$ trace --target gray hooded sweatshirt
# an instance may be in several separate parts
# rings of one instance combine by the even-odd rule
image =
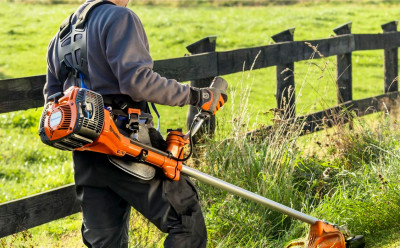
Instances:
[[[146,34],[141,22],[136,14],[129,9],[109,4],[105,4],[97,7],[91,12],[87,26],[87,49],[88,69],[90,77],[90,89],[103,95],[116,94],[120,94],[129,95],[135,102],[146,101],[164,105],[177,106],[181,106],[189,104],[190,96],[190,85],[181,84],[175,80],[162,77],[157,73],[152,70],[153,66],[153,61],[149,53],[149,46]],[[64,82],[60,82],[57,78],[59,78],[60,65],[57,53],[59,39],[57,34],[50,42],[48,49],[48,59],[47,78],[44,90],[44,95],[45,99],[52,94],[63,91],[75,84],[75,79],[71,77]],[[88,0],[78,8],[72,19],[73,25],[77,20],[77,18],[85,6],[94,1]]]

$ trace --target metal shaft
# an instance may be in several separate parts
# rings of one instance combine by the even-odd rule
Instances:
[[[259,203],[272,209],[280,212],[295,218],[312,225],[317,221],[319,221],[319,219],[305,214],[281,204],[261,196],[239,187],[219,179],[194,169],[187,166],[183,165],[181,172],[202,182],[223,190],[227,191],[233,194],[253,201]]]

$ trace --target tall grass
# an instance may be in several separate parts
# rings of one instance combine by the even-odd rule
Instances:
[[[399,187],[400,157],[399,142],[400,134],[395,117],[385,113],[354,120],[349,125],[339,124],[333,128],[320,133],[302,136],[303,121],[286,122],[276,115],[274,129],[263,132],[255,132],[249,137],[248,130],[258,127],[256,123],[250,126],[249,97],[252,85],[250,76],[243,76],[241,86],[230,92],[231,99],[240,99],[231,103],[232,120],[220,120],[218,133],[223,135],[215,139],[211,139],[199,148],[201,156],[192,163],[201,170],[270,199],[329,222],[348,226],[353,233],[362,234],[371,240],[372,235],[378,230],[389,230],[400,227],[400,198]],[[210,238],[210,247],[281,247],[290,240],[306,234],[308,230],[308,225],[254,203],[217,190],[199,182]],[[331,74],[330,68],[334,66],[327,60],[319,62],[325,65],[322,73]],[[238,93],[242,97],[235,97]],[[352,116],[352,112],[345,115]],[[229,123],[228,129],[225,123]],[[227,141],[224,137],[230,137]]]
[[[257,193],[273,200],[295,208],[301,210],[303,199],[296,196],[296,190],[291,185],[295,175],[294,161],[298,160],[298,152],[296,148],[296,134],[280,132],[284,129],[278,128],[275,133],[269,133],[262,137],[246,137],[247,124],[242,122],[247,118],[240,112],[239,116],[232,121],[237,123],[232,129],[230,141],[215,144],[212,140],[205,146],[203,155],[201,159],[201,169],[217,177],[222,178],[236,185]],[[285,236],[285,232],[291,224],[292,220],[276,212],[272,212],[264,207],[227,194],[223,192],[216,191],[211,187],[202,185],[205,208],[212,210],[207,212],[208,225],[215,228],[209,228],[211,240],[217,243],[219,247],[225,247],[230,244],[239,244],[244,247],[265,246],[270,243],[276,245],[277,240]]]
[[[381,122],[373,123],[362,119],[354,123],[351,129],[344,127],[334,129],[327,132],[328,136],[321,138],[321,134],[299,137],[298,129],[282,125],[273,132],[265,134],[261,137],[245,137],[246,129],[239,129],[247,126],[239,124],[238,129],[232,128],[232,138],[227,142],[210,141],[202,148],[203,154],[197,163],[201,170],[268,198],[324,220],[341,225],[347,225],[353,233],[363,234],[368,237],[377,231],[400,227],[400,195],[399,190],[400,186],[399,175],[400,170],[399,133],[397,126],[387,120],[388,116],[379,116]],[[230,195],[199,183],[210,235],[211,247],[281,247],[289,240],[306,234],[308,226],[304,224],[251,202]],[[305,150],[310,142],[323,143],[326,156],[322,156],[317,153],[305,154]],[[289,132],[281,130],[289,128]]]
[[[399,157],[399,137],[398,125],[390,122],[388,116],[384,114],[379,118],[383,122],[375,122],[371,125],[367,125],[362,119],[351,129],[337,130],[329,148],[330,158],[330,168],[335,169],[328,173],[327,188],[330,188],[329,192],[321,197],[322,204],[315,209],[317,213],[339,223],[347,223],[351,230],[369,235],[379,230],[399,227],[400,194],[398,190],[400,186],[399,175],[400,166]],[[324,207],[325,203],[330,208]]]

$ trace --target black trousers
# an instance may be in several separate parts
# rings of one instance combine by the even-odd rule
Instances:
[[[152,180],[146,181],[134,177],[124,172],[110,163],[106,155],[90,152],[74,152],[73,155],[75,174],[75,181],[77,188],[77,195],[82,207],[83,216],[82,235],[85,245],[89,247],[128,247],[128,232],[130,211],[132,206],[155,225],[163,232],[168,234],[163,246],[176,248],[183,247],[206,247],[207,239],[206,229],[197,194],[195,187],[188,177],[182,175],[180,181],[172,181],[166,178],[161,170],[157,171],[156,175]]]

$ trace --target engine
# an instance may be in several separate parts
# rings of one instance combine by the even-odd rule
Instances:
[[[73,150],[94,142],[99,136],[103,128],[104,122],[104,110],[103,99],[101,95],[95,92],[89,90],[76,87],[71,87],[64,92],[57,93],[49,97],[49,101],[44,107],[41,117],[39,127],[39,135],[42,141],[46,144],[62,150]]]

